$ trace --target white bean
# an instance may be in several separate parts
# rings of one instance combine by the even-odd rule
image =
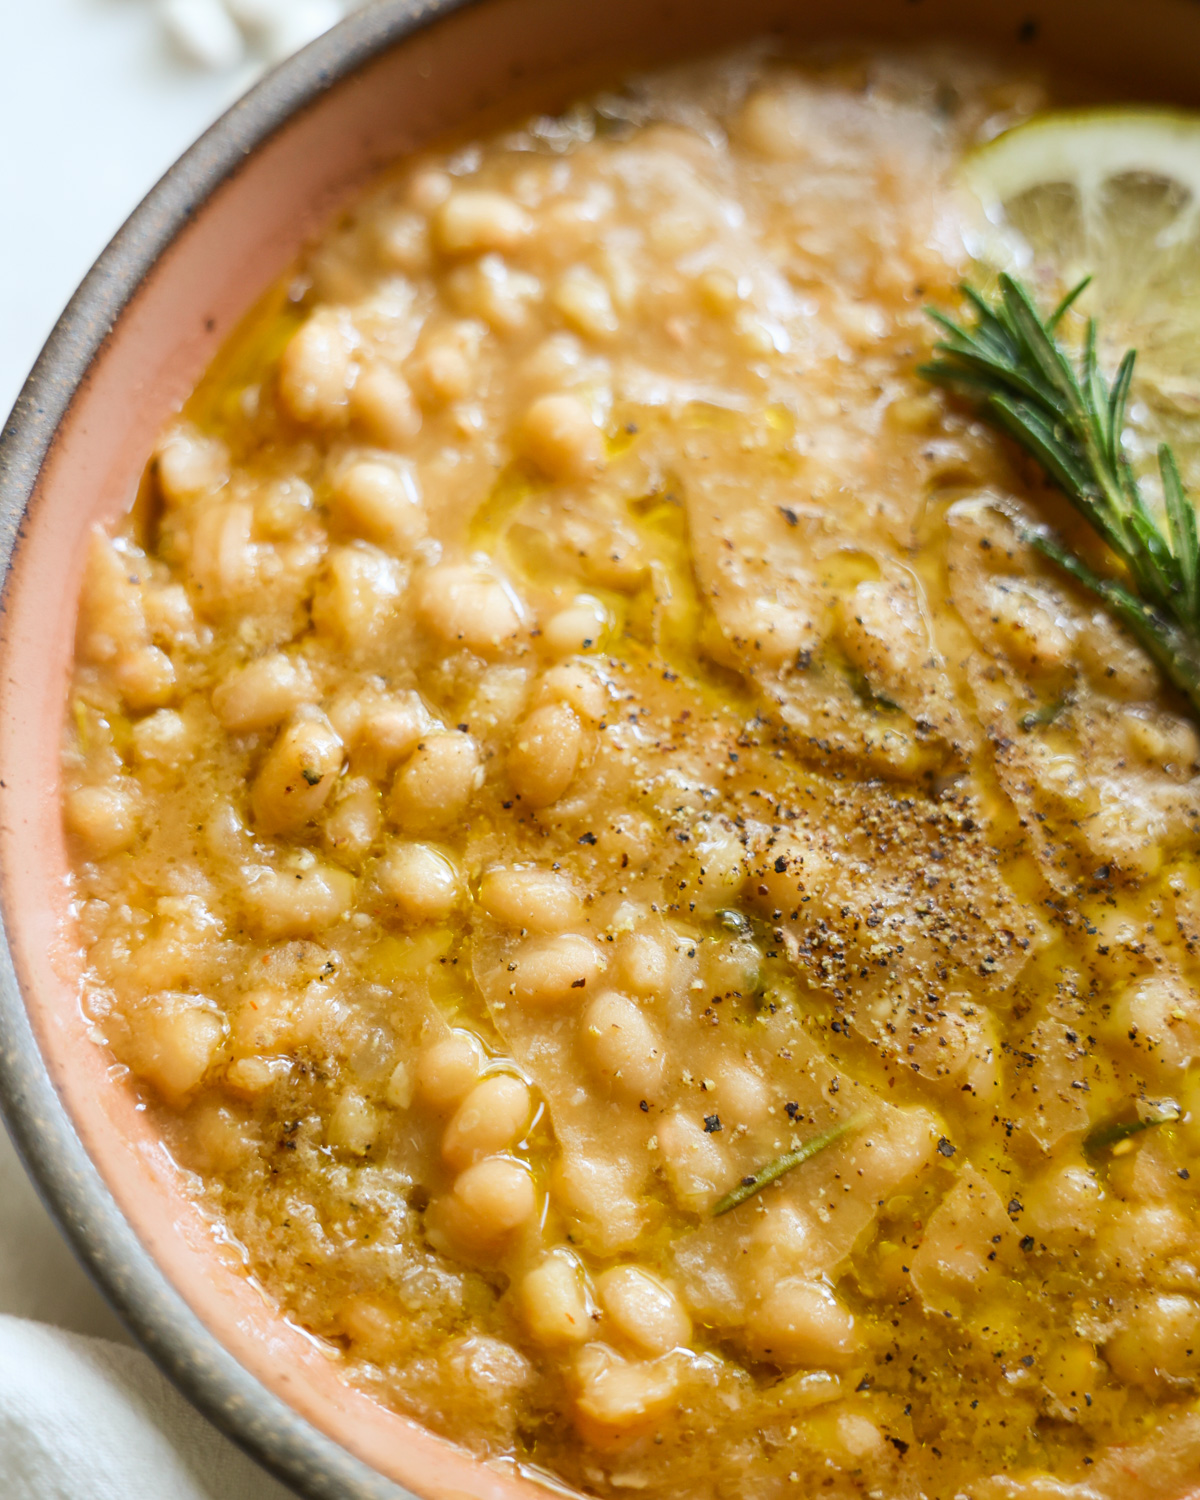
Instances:
[[[593,992],[602,967],[600,952],[595,943],[582,935],[564,933],[556,936],[527,941],[513,953],[511,961],[512,992],[522,1005],[532,1008],[557,1005],[569,1001],[581,1001]]]
[[[473,1086],[482,1068],[483,1054],[478,1042],[467,1032],[453,1031],[423,1051],[417,1063],[416,1086],[418,1095],[424,1103],[437,1112],[445,1113],[454,1108]]]
[[[467,735],[454,731],[427,735],[418,745],[395,779],[390,800],[390,816],[406,831],[420,834],[438,831],[456,823],[465,814],[473,796],[483,782],[483,769],[476,744]]]
[[[553,394],[538,398],[527,410],[517,434],[517,449],[551,479],[557,481],[579,480],[591,476],[603,466],[605,457],[604,439],[586,404],[575,395]]]
[[[68,794],[65,803],[65,820],[68,830],[78,838],[91,856],[104,858],[129,846],[136,836],[138,828],[137,802],[133,792],[111,785],[80,787]]]
[[[479,900],[488,915],[509,928],[537,933],[560,932],[582,920],[584,905],[566,877],[550,871],[534,869],[492,869],[485,873],[481,882]]]
[[[420,431],[422,423],[421,414],[409,385],[402,375],[382,365],[374,365],[363,370],[355,381],[351,396],[351,403],[356,421],[372,440],[387,448],[402,449],[410,444]]]
[[[413,923],[441,921],[449,916],[461,900],[461,885],[457,872],[449,859],[437,849],[417,842],[394,845],[379,865],[376,877],[381,892],[392,902],[403,919]]]
[[[524,1322],[531,1336],[539,1343],[551,1349],[561,1349],[586,1341],[591,1335],[593,1326],[582,1276],[576,1262],[566,1254],[556,1253],[546,1257],[540,1264],[526,1273],[520,1284],[518,1298]]]
[[[449,1166],[460,1171],[485,1157],[503,1151],[515,1141],[529,1118],[531,1106],[529,1090],[521,1080],[508,1074],[495,1074],[481,1080],[464,1099],[447,1126],[442,1140],[442,1156]]]
[[[632,1000],[610,991],[596,997],[589,1005],[582,1018],[580,1035],[584,1049],[597,1075],[623,1098],[652,1099],[662,1084],[665,1062],[661,1044],[651,1024]]]
[[[528,236],[532,226],[529,216],[513,199],[502,193],[483,189],[459,188],[441,205],[434,218],[435,243],[447,255],[477,254],[483,251],[512,249]]]
[[[495,1246],[529,1221],[536,1210],[536,1193],[529,1172],[517,1161],[501,1156],[491,1156],[475,1163],[460,1174],[449,1197],[442,1201],[445,1227],[451,1238],[471,1250],[483,1250]]]
[[[430,569],[421,580],[417,595],[417,613],[423,624],[444,641],[490,657],[506,653],[518,644],[522,629],[521,613],[513,597],[498,578],[473,566],[448,564]]]
[[[212,700],[213,709],[223,728],[236,733],[246,733],[268,728],[278,723],[301,704],[312,701],[316,693],[304,658],[275,651],[258,658],[227,674],[213,691]]]
[[[420,494],[412,468],[399,461],[361,460],[345,467],[334,481],[330,495],[331,514],[345,528],[398,554],[406,555],[426,534],[426,519]]]
[[[349,408],[349,392],[352,381],[352,360],[358,344],[357,334],[347,314],[338,308],[318,308],[293,336],[284,351],[280,367],[280,396],[286,411],[298,422],[332,427],[345,421]]]
[[[541,645],[548,654],[554,657],[565,657],[598,649],[608,628],[607,612],[598,601],[583,598],[556,613],[547,620],[542,630]]]
[[[257,826],[267,833],[295,832],[312,820],[328,800],[344,760],[342,744],[326,717],[316,709],[309,709],[306,714],[283,731],[268,754],[254,784],[252,802]]]
[[[852,1360],[860,1344],[854,1317],[824,1283],[791,1277],[777,1285],[764,1299],[748,1320],[747,1335],[752,1348],[763,1358],[782,1365],[797,1365],[819,1368],[841,1368]]]
[[[519,798],[534,808],[547,806],[557,801],[566,794],[576,774],[583,748],[583,734],[578,718],[570,707],[562,703],[552,703],[533,710],[519,727],[507,759],[507,767],[509,778]]]
[[[146,1008],[139,1017],[132,1061],[135,1071],[152,1083],[169,1103],[179,1107],[199,1084],[212,1065],[223,1040],[225,1028],[221,1017],[204,997],[184,993],[166,992],[149,997]]]
[[[624,1265],[606,1270],[596,1281],[596,1293],[608,1322],[622,1338],[645,1354],[658,1355],[678,1346],[687,1346],[692,1334],[691,1321],[678,1297],[668,1286],[648,1271],[636,1266]]]

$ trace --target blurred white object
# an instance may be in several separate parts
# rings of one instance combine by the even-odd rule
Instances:
[[[124,1500],[153,1496],[171,1500],[288,1500],[288,1492],[205,1422],[140,1352],[15,1318],[0,1316],[0,1472],[5,1500]]]
[[[225,0],[227,10],[238,25],[250,32],[264,32],[280,23],[294,4],[294,0]]]
[[[260,66],[278,63],[325,32],[363,0],[157,0],[163,24],[174,45],[193,63],[214,71],[230,71],[248,52]]]
[[[277,18],[266,30],[264,44],[268,59],[273,62],[280,61],[309,43],[333,26],[345,12],[338,0],[289,0],[289,4],[276,4]]]
[[[160,0],[159,7],[163,25],[170,39],[188,60],[214,70],[224,71],[235,67],[242,59],[245,50],[242,35],[222,0]]]

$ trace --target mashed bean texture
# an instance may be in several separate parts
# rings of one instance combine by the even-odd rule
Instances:
[[[489,139],[404,164],[336,224],[245,327],[160,444],[126,524],[91,543],[63,754],[88,1013],[150,1107],[201,1201],[278,1305],[327,1344],[350,1380],[479,1453],[595,1494],[731,1500],[1174,1496],[1200,1468],[1200,1261],[1197,1256],[1200,879],[1196,731],[1137,646],[1018,537],[1023,512],[1071,525],[998,442],[913,373],[932,337],[924,303],[950,303],[966,261],[952,169],[964,150],[1045,103],[1039,87],[959,56],[866,57],[817,66],[751,53],[670,72]],[[841,1138],[728,1212],[713,1209],[771,1161],[842,1123]]]

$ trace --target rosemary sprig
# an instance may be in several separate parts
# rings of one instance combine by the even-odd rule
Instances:
[[[999,276],[999,295],[991,302],[969,284],[961,288],[975,315],[969,327],[929,308],[945,337],[935,346],[939,357],[919,369],[924,378],[970,397],[985,415],[1029,452],[1124,564],[1128,580],[1098,574],[1044,528],[1025,532],[1025,539],[1097,596],[1142,644],[1164,673],[1200,712],[1200,549],[1195,511],[1185,492],[1172,451],[1165,442],[1157,450],[1167,525],[1165,533],[1152,513],[1123,450],[1122,436],[1135,361],[1133,349],[1123,355],[1110,388],[1098,365],[1096,320],[1088,320],[1081,357],[1075,363],[1056,337],[1059,323],[1089,282],[1081,281],[1044,320],[1025,286],[1008,275]]]
[[[711,1211],[714,1217],[723,1215],[741,1204],[797,1166],[810,1159],[865,1122],[867,1113],[860,1111],[842,1122],[811,1138],[796,1150],[781,1156],[760,1168],[752,1175],[745,1176],[738,1185],[716,1203]]]

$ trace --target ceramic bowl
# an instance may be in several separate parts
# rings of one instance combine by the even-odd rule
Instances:
[[[343,1384],[336,1364],[265,1301],[198,1214],[177,1171],[89,1031],[80,1004],[78,956],[71,942],[59,797],[59,750],[77,597],[89,528],[110,523],[130,504],[157,431],[185,397],[232,328],[342,200],[389,160],[443,134],[515,111],[562,106],[582,88],[634,66],[775,29],[803,41],[963,37],[1089,71],[1115,94],[1200,101],[1200,5],[1182,0],[1040,0],[837,0],[377,0],[267,78],[196,144],[152,192],[97,263],[56,327],[7,424],[0,447],[0,652],[0,886],[5,945],[0,952],[0,1096],[15,1142],[64,1231],[120,1313],[161,1366],[217,1424],[300,1493],[343,1500],[417,1495],[426,1500],[514,1500],[546,1493],[530,1475],[476,1460]]]

